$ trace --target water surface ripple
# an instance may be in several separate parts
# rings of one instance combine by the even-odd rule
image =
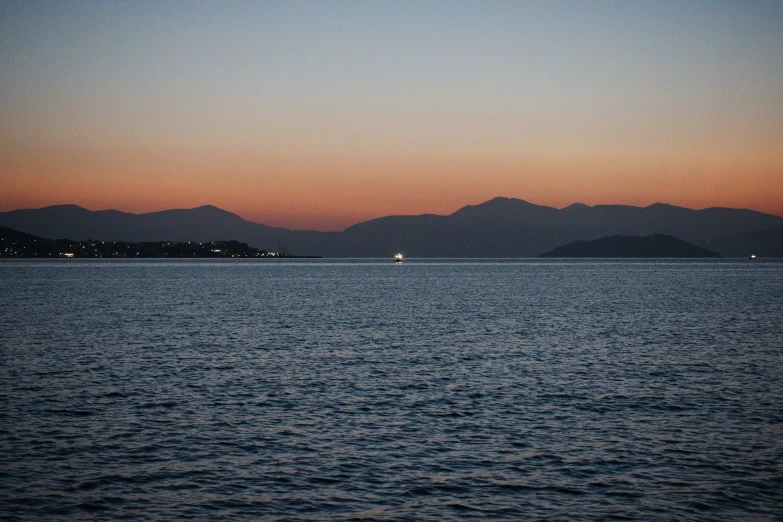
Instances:
[[[734,261],[623,261],[371,262],[89,261],[0,262],[0,518],[11,520],[111,519],[422,520],[782,520],[783,497],[783,264]]]

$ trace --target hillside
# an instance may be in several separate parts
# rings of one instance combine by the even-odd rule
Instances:
[[[544,258],[577,258],[581,257],[598,258],[717,258],[722,257],[720,254],[698,247],[675,237],[663,234],[655,234],[647,236],[630,236],[614,235],[590,241],[576,241],[537,256]]]

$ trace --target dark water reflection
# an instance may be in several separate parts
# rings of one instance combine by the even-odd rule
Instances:
[[[12,262],[0,263],[1,425],[0,519],[106,518],[111,519],[442,520],[446,519],[573,520],[780,520],[783,501],[783,264],[734,261],[686,262],[378,262]]]

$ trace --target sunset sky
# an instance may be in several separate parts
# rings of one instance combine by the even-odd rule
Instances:
[[[662,202],[694,208],[716,206],[743,207],[783,215],[783,2],[659,1],[602,2],[398,1],[308,2],[42,1],[0,1],[0,211],[73,203],[89,208],[142,212],[213,204],[256,222],[298,229],[337,230],[362,220],[393,214],[447,213],[500,195],[561,208],[572,203],[645,205]]]

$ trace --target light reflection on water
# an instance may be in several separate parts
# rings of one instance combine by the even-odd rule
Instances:
[[[332,519],[505,519],[590,520],[610,518],[715,520],[776,519],[783,504],[783,353],[783,264],[740,261],[407,260],[398,266],[390,260],[138,261],[16,261],[0,263],[0,303],[3,399],[0,516],[32,519],[74,517]]]

